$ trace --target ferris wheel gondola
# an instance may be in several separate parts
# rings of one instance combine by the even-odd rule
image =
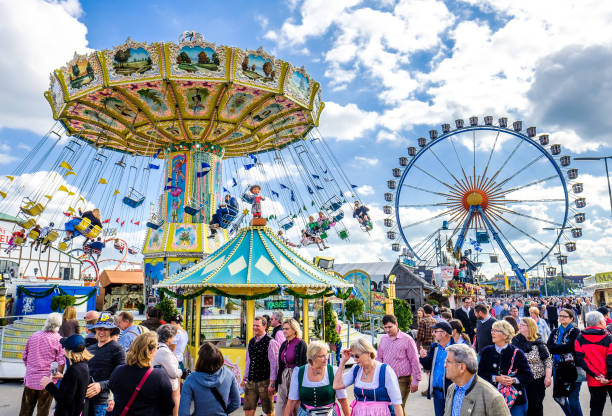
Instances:
[[[563,154],[560,144],[552,144],[548,150],[549,137],[546,133],[536,138],[536,127],[528,127],[524,133],[521,121],[515,121],[509,128],[507,118],[500,118],[495,126],[491,116],[486,116],[482,125],[476,117],[470,117],[468,126],[462,119],[455,120],[455,130],[448,124],[443,124],[441,134],[436,130],[429,130],[429,141],[422,137],[417,140],[420,150],[408,147],[408,158],[400,156],[399,167],[391,169],[393,178],[387,182],[383,212],[388,216],[384,221],[393,251],[399,251],[398,243],[403,243],[417,260],[428,265],[436,265],[440,260],[435,248],[442,233],[449,240],[454,241],[453,250],[460,253],[466,244],[480,244],[485,241],[500,250],[517,279],[525,285],[525,273],[533,269],[555,249],[563,237],[567,253],[576,251],[576,242],[565,236],[565,231],[579,229],[571,236],[576,239],[583,234],[581,228],[575,225],[585,221],[584,213],[575,211],[586,206],[586,198],[578,196],[583,190],[583,184],[575,181],[579,178],[578,170],[571,167],[571,158]],[[554,237],[541,230],[555,231]]]

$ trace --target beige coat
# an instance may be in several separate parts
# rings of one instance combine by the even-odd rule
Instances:
[[[460,415],[463,416],[510,416],[510,412],[503,397],[494,386],[477,376],[472,385],[467,391],[462,404]],[[444,416],[452,416],[452,403],[455,391],[457,386],[453,383],[448,389],[446,396],[445,412]]]

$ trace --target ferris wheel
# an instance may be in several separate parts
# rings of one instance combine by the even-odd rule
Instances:
[[[515,121],[509,128],[507,118],[500,118],[497,125],[493,125],[493,117],[487,115],[481,125],[477,117],[471,117],[467,126],[462,119],[456,120],[454,129],[448,124],[442,124],[441,134],[436,130],[429,130],[429,140],[423,137],[417,139],[419,148],[408,146],[408,156],[399,156],[399,167],[392,168],[393,178],[387,181],[389,191],[385,193],[384,221],[393,251],[399,251],[404,244],[404,252],[421,264],[429,266],[443,265],[445,260],[440,257],[440,247],[445,244],[455,252],[461,254],[469,247],[483,256],[488,253],[491,264],[499,261],[500,268],[508,267],[522,284],[526,284],[525,274],[553,253],[560,265],[567,263],[567,253],[576,251],[575,239],[582,236],[582,229],[578,224],[585,222],[585,214],[579,210],[586,206],[586,199],[579,195],[583,190],[583,184],[577,181],[579,171],[571,166],[571,156],[561,154],[561,145],[550,143],[549,135],[543,133],[536,138],[536,127],[529,127],[523,133],[521,121]]]

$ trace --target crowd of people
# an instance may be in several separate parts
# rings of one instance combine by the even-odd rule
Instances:
[[[256,316],[253,323],[253,338],[247,341],[245,370],[241,381],[225,366],[223,353],[211,342],[201,344],[193,373],[186,369],[183,362],[187,339],[180,315],[165,323],[155,308],[147,310],[147,319],[137,325],[130,312],[112,313],[91,311],[86,314],[87,334],[82,336],[72,307],[67,308],[63,315],[50,313],[44,328],[30,337],[22,354],[26,369],[20,415],[48,415],[54,398],[56,416],[154,415],[228,415],[241,406],[241,389],[244,394],[242,406],[246,416],[254,416],[259,406],[265,415],[290,416],[363,416],[404,415],[410,393],[419,394],[419,385],[428,387],[420,393],[432,401],[435,416],[498,415],[520,416],[552,414],[583,415],[579,397],[583,381],[588,384],[590,416],[603,416],[608,398],[612,401],[612,323],[608,308],[595,306],[587,299],[481,299],[474,306],[472,298],[466,296],[455,310],[427,305],[417,311],[415,331],[402,332],[394,315],[385,315],[382,320],[384,334],[375,347],[362,336],[340,352],[341,346],[304,340],[299,322],[276,311],[270,316]],[[551,394],[559,408],[544,410],[543,404],[546,394]],[[354,400],[349,406],[347,390],[352,385]],[[338,361],[331,354],[333,348],[339,350]]]

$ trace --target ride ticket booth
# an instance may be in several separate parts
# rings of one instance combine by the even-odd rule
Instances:
[[[189,338],[185,361],[186,367],[194,368],[201,342],[208,341],[215,343],[224,354],[225,364],[234,374],[238,382],[242,380],[246,357],[246,344],[253,336],[252,326],[256,311],[256,302],[273,296],[286,294],[302,299],[303,339],[308,343],[309,335],[309,300],[329,296],[335,289],[344,290],[352,285],[305,260],[283,243],[269,228],[262,226],[250,226],[242,229],[223,247],[205,260],[180,273],[166,279],[156,286],[157,290],[173,297],[183,299],[185,303],[185,325]],[[215,315],[206,312],[205,298],[212,295],[222,295],[238,305],[237,311]]]

